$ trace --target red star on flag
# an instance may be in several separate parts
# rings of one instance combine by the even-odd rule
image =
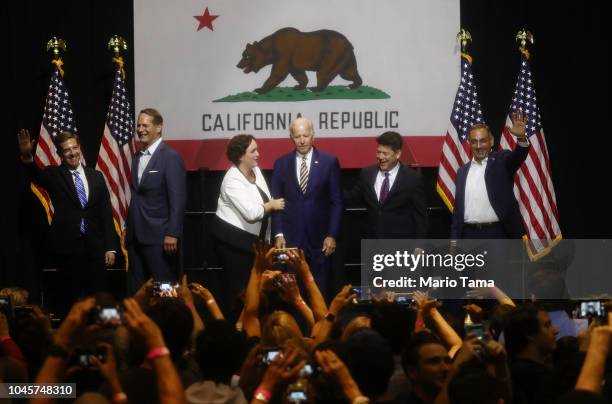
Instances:
[[[209,11],[207,6],[204,11],[203,15],[199,16],[194,16],[195,19],[199,21],[199,25],[197,29],[197,32],[205,27],[213,31],[213,28],[212,23],[215,19],[219,17],[219,15],[210,15]]]

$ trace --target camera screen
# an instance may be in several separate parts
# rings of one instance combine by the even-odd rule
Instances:
[[[307,401],[307,397],[305,392],[303,391],[293,391],[288,393],[287,397],[288,401],[294,403],[298,403]]]
[[[584,318],[589,317],[603,317],[605,314],[605,309],[604,304],[600,301],[587,301],[585,302],[581,302],[579,311],[580,317]]]
[[[476,324],[466,325],[465,328],[465,332],[474,334],[478,339],[483,339],[484,335],[485,337],[485,332],[484,327],[482,324],[478,323]]]
[[[115,320],[119,320],[121,319],[120,314],[118,309],[114,307],[110,307],[112,308],[101,308],[99,316],[100,320],[104,321],[105,322],[109,322]]]
[[[10,305],[10,301],[9,298],[4,297],[0,297],[0,306],[8,306]]]
[[[268,350],[264,350],[260,352],[261,358],[261,363],[267,365],[268,365],[279,355],[280,351],[279,349],[272,349]]]

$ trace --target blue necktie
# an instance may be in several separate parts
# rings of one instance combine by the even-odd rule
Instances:
[[[78,171],[73,171],[74,180],[78,198],[82,208],[84,208],[87,202],[87,198],[84,184],[82,180]],[[85,226],[84,219],[81,219],[80,230],[81,234],[85,234]]]
[[[385,175],[384,181],[383,181],[379,197],[379,202],[380,204],[384,203],[385,200],[389,192],[389,173],[385,171],[384,175]]]

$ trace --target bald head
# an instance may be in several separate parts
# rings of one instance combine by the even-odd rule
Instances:
[[[290,125],[290,136],[295,146],[297,151],[301,154],[306,154],[312,149],[314,133],[312,121],[306,118],[301,117],[294,120]]]

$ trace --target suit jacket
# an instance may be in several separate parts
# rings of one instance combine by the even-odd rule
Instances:
[[[296,158],[295,150],[277,159],[274,165],[271,187],[273,198],[285,198],[285,210],[272,214],[272,237],[282,232],[289,247],[306,247],[321,248],[324,238],[328,236],[337,238],[339,234],[343,212],[343,206],[340,169],[338,161],[335,156],[313,149],[306,193],[302,193],[297,179]]]
[[[515,174],[527,157],[530,147],[517,146],[513,151],[506,150],[489,154],[485,171],[485,182],[489,199],[493,209],[503,226],[508,238],[521,238],[525,233],[523,222],[513,190]],[[451,229],[451,239],[457,239],[461,238],[464,223],[465,201],[465,187],[468,173],[472,163],[468,162],[458,170],[456,182],[455,206],[453,214]]]
[[[367,211],[367,224],[366,237],[380,239],[424,239],[427,235],[427,216],[423,180],[421,175],[410,167],[400,165],[396,178],[384,202],[380,204],[375,189],[375,183],[379,170],[378,166],[374,165],[361,170],[360,177],[354,188],[346,195],[349,200],[365,204]]]
[[[186,201],[186,174],[182,158],[177,152],[165,144],[161,142],[151,157],[139,183],[137,174],[141,154],[136,154],[132,166],[131,201],[129,207],[126,228],[128,242],[137,241],[142,244],[153,245],[163,244],[164,236],[182,237],[182,232]]]
[[[94,169],[83,166],[89,189],[89,194],[86,206],[82,208],[78,198],[72,175],[67,167],[63,165],[57,166],[49,166],[41,169],[34,163],[25,164],[28,179],[44,188],[49,195],[54,208],[54,214],[49,231],[47,245],[49,252],[64,255],[71,255],[74,251],[74,245],[81,238],[80,227],[81,219],[84,219],[86,249],[91,256],[103,257],[104,251],[117,251],[117,237],[113,222],[109,193],[102,173]]]

